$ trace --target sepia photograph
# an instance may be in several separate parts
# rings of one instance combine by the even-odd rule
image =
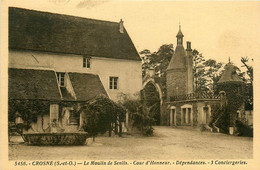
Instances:
[[[54,168],[67,169],[106,168],[131,169],[179,169],[184,168],[193,169],[212,168],[228,169],[232,168],[257,169],[256,160],[259,155],[256,151],[258,144],[259,120],[256,116],[256,84],[259,78],[254,70],[259,62],[260,52],[260,1],[179,1],[73,0],[3,0],[1,9],[1,133],[1,143],[3,170],[19,168],[29,169],[40,168],[50,169]]]

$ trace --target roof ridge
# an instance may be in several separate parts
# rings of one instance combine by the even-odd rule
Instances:
[[[67,14],[55,13],[47,11],[43,11],[31,9],[26,8],[14,7],[10,7],[8,8],[21,10],[34,12],[47,14],[59,16],[64,16],[73,18],[77,18],[81,19],[90,20],[98,22],[108,23],[115,24],[119,24],[119,22],[111,21],[104,20],[98,19],[87,18],[82,16],[77,16],[72,14],[71,16],[71,14]]]
[[[53,13],[13,7],[9,7],[9,48],[16,49],[22,49],[58,53],[88,55],[107,58],[136,60],[141,61],[140,57],[130,37],[125,29],[125,33],[120,33],[120,24],[115,22],[99,20],[75,16]]]
[[[85,74],[83,75],[87,74],[90,75],[99,76],[99,74],[92,73],[88,73],[78,72],[74,71],[76,72],[74,72],[70,71],[66,73],[72,73],[76,74],[74,73],[79,74]]]

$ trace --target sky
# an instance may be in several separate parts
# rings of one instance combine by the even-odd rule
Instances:
[[[260,2],[254,1],[249,2],[241,1],[227,1],[223,2],[201,1],[129,1],[116,1],[110,0],[99,1],[87,0],[43,0],[39,1],[31,0],[16,0],[8,1],[4,0],[3,2],[11,6],[50,12],[103,20],[113,21],[118,22],[123,19],[125,27],[139,53],[142,49],[148,49],[152,52],[157,51],[162,44],[168,44],[172,43],[175,48],[176,42],[176,36],[180,23],[184,37],[184,41],[191,41],[192,48],[197,50],[203,54],[206,59],[214,59],[220,62],[227,63],[229,56],[234,65],[241,66],[240,57],[247,56],[250,58],[260,58]]]

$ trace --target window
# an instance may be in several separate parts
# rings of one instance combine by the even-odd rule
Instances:
[[[79,119],[78,118],[73,111],[70,111],[69,122],[70,125],[78,125],[79,123]]]
[[[186,105],[188,104],[181,106],[181,124],[184,125],[192,125],[193,127],[193,116],[192,109],[192,105]]]
[[[64,87],[65,85],[65,73],[58,72],[56,73],[57,75],[58,83],[60,87]]]
[[[109,89],[118,89],[118,77],[110,77],[109,82]]]
[[[186,123],[187,123],[186,120],[186,108],[181,109],[183,110],[183,122]]]
[[[209,124],[210,120],[211,113],[210,112],[210,107],[211,106],[207,105],[203,107],[203,113],[202,117],[203,117],[202,123],[205,124]]]
[[[170,126],[174,126],[172,125],[176,126],[176,107],[175,106],[171,106],[170,111],[171,109],[170,114]]]
[[[191,123],[191,108],[188,108],[188,118],[187,123]]]
[[[90,58],[89,58],[85,56],[83,56],[83,67],[86,68],[90,68]]]

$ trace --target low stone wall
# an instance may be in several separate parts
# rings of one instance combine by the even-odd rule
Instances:
[[[79,132],[75,133],[24,133],[24,138],[26,143],[32,145],[84,145],[88,136],[86,132]]]

